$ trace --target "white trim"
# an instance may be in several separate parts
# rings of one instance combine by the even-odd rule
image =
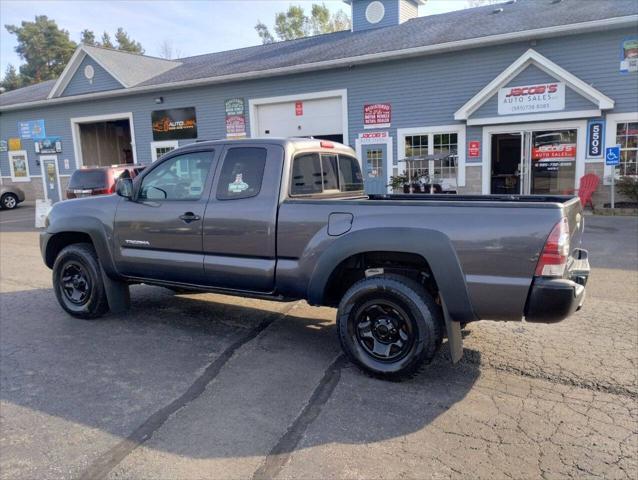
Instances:
[[[162,148],[171,147],[176,150],[179,146],[178,140],[166,140],[164,141],[154,141],[150,142],[151,152],[151,161],[154,162],[158,160],[156,148]]]
[[[94,123],[102,121],[115,120],[128,120],[129,122],[131,138],[131,146],[133,157],[133,163],[137,165],[136,141],[135,136],[133,116],[133,112],[128,112],[124,113],[120,113],[80,117],[74,117],[70,119],[74,153],[76,168],[80,168],[83,164],[81,145],[80,137],[81,138],[79,125],[83,123]]]
[[[357,56],[265,70],[173,82],[104,92],[51,99],[33,102],[28,102],[0,107],[0,111],[16,110],[25,107],[29,108],[44,104],[54,104],[66,102],[76,102],[88,99],[102,98],[146,92],[232,82],[238,80],[245,80],[310,71],[315,71],[359,64],[378,62],[392,59],[434,54],[482,46],[497,45],[507,42],[568,34],[575,34],[584,32],[606,30],[610,28],[628,25],[633,26],[638,19],[638,14],[620,17],[544,28],[482,37],[438,44]]]
[[[10,171],[10,177],[13,182],[30,182],[31,180],[29,161],[28,155],[26,150],[11,150],[7,152],[8,156],[9,165]],[[27,176],[25,177],[16,177],[15,174],[13,161],[12,156],[23,156],[26,160],[25,166],[26,164]]]
[[[598,106],[600,110],[610,109],[614,107],[614,101],[539,53],[532,49],[528,50],[516,60],[458,110],[454,116],[455,120],[468,120],[473,113],[497,93],[499,89],[509,82],[530,65],[534,65],[549,75],[566,83],[568,87]]]
[[[386,177],[387,193],[392,193],[391,187],[389,186],[394,166],[393,164],[394,160],[393,151],[393,139],[389,134],[387,137],[378,139],[378,141],[371,143],[366,143],[365,146],[373,145],[385,145],[387,153],[386,166]],[[364,169],[362,153],[362,147],[361,138],[357,137],[355,140],[355,152],[360,165],[361,171],[365,173]]]
[[[616,129],[617,123],[627,122],[629,121],[638,122],[638,112],[625,113],[607,114],[605,125],[605,148],[611,146],[616,145]],[[611,185],[610,179],[615,167],[604,165],[603,184],[606,185]],[[600,161],[604,161],[604,158],[597,160]]]
[[[342,123],[342,133],[345,145],[349,145],[348,114],[348,108],[347,89],[340,89],[334,90],[313,92],[294,95],[287,95],[283,96],[249,99],[249,112],[250,134],[251,138],[259,137],[258,118],[257,107],[263,105],[299,101],[341,97]]]
[[[572,120],[574,121],[510,124],[499,126],[487,126],[482,128],[482,161],[480,164],[482,167],[482,194],[490,194],[491,184],[491,138],[492,134],[501,133],[511,133],[527,131],[549,130],[554,129],[577,129],[577,134],[576,161],[575,170],[574,189],[578,189],[580,179],[584,174],[585,167],[587,120]]]
[[[405,151],[405,137],[411,135],[431,135],[449,133],[456,133],[458,146],[457,179],[457,187],[466,187],[466,152],[467,148],[466,141],[466,128],[465,124],[450,124],[452,125],[429,126],[405,128],[397,129],[397,155],[398,161],[402,161],[402,157]],[[428,141],[428,154],[433,154],[434,145],[432,141]]]
[[[510,116],[492,117],[488,117],[468,120],[466,124],[470,126],[477,125],[486,125],[509,124],[514,121],[517,123],[527,122],[546,121],[565,119],[600,117],[602,114],[601,110],[582,110],[578,111],[571,111],[552,113]]]
[[[56,177],[59,196],[59,201],[64,200],[64,196],[61,187],[60,176],[59,172],[58,159],[58,155],[41,155],[40,158],[40,165],[41,175],[45,200],[48,200],[48,191],[46,183],[46,175],[44,171],[44,160],[54,160],[54,163],[56,171]]]
[[[46,98],[51,99],[62,94],[79,66],[87,54],[85,50],[80,45],[74,53],[61,74],[56,81],[53,87]]]

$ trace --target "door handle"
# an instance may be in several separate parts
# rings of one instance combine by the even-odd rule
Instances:
[[[179,218],[186,223],[190,223],[191,222],[200,220],[201,217],[198,215],[196,215],[192,212],[187,212],[179,217]]]

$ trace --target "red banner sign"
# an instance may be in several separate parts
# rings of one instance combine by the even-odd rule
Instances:
[[[537,160],[561,158],[576,158],[576,144],[551,144],[532,148],[532,159]]]
[[[364,105],[364,128],[388,128],[391,124],[391,104],[380,103],[378,104],[370,104]]]
[[[303,116],[303,102],[301,101],[296,101],[295,104],[295,115],[298,116]]]
[[[480,141],[470,141],[468,151],[469,157],[474,158],[480,157]]]

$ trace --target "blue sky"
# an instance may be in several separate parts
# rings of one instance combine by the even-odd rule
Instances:
[[[22,20],[33,20],[34,16],[43,14],[55,20],[60,27],[69,31],[73,41],[79,41],[81,31],[86,28],[94,31],[98,38],[103,31],[108,31],[112,37],[118,27],[123,27],[130,36],[141,43],[149,55],[158,55],[163,42],[167,40],[182,57],[260,44],[260,40],[253,27],[259,19],[271,27],[276,13],[286,9],[291,4],[306,6],[308,11],[312,4],[322,1],[218,0],[199,0],[181,1],[159,0],[152,1],[140,0],[76,0],[72,1],[0,0],[0,16],[2,27],[0,35],[0,72],[3,77],[8,64],[18,65],[22,62],[14,50],[16,45],[15,36],[8,33],[3,26],[7,24],[19,25]],[[435,14],[467,7],[465,0],[430,0],[420,8],[420,15]],[[349,6],[339,0],[323,0],[324,4],[334,11],[341,9],[348,11]]]

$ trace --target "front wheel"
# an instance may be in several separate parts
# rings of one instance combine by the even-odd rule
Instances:
[[[85,243],[68,245],[58,254],[53,267],[53,285],[58,302],[66,312],[75,317],[85,319],[92,319],[100,317],[108,311],[109,307],[98,261],[97,255],[92,245]]]
[[[12,209],[16,208],[19,202],[18,201],[18,197],[15,195],[11,193],[5,193],[0,199],[0,206],[4,209]]]
[[[429,294],[417,282],[405,277],[390,275],[380,275],[361,280],[352,286],[346,293],[340,303],[337,315],[337,327],[342,348],[350,359],[366,372],[378,377],[397,380],[412,376],[423,364],[431,361],[441,343],[443,322],[440,309]]]

